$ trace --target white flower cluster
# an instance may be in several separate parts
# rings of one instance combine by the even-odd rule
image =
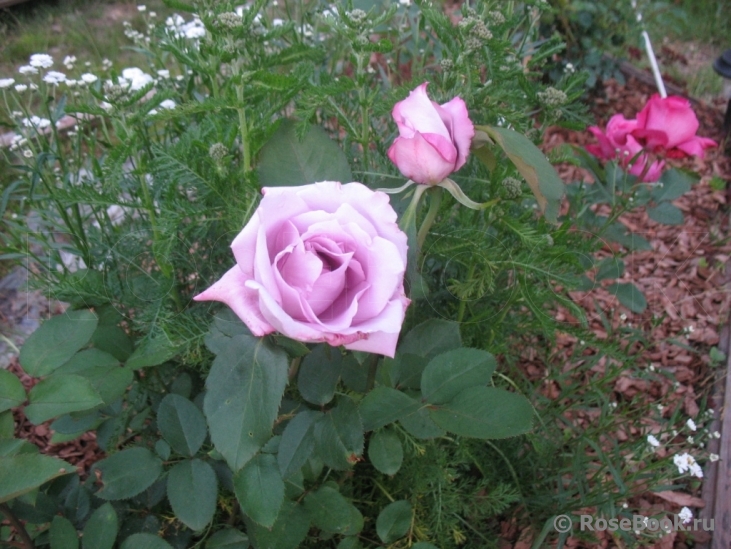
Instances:
[[[703,473],[701,468],[693,457],[687,453],[677,454],[673,457],[674,464],[678,467],[679,474],[682,474],[688,472],[692,475],[698,478],[703,478]]]
[[[119,79],[119,83],[122,87],[129,88],[130,91],[137,91],[141,89],[154,81],[153,77],[136,67],[123,69],[121,77]]]
[[[678,516],[682,521],[685,524],[689,523],[693,518],[693,514],[691,510],[687,507],[682,507],[681,511],[679,512]]]
[[[167,28],[175,37],[179,38],[198,39],[204,37],[206,33],[205,27],[199,17],[196,14],[191,21],[187,22],[178,14],[174,14],[166,19],[165,23]]]

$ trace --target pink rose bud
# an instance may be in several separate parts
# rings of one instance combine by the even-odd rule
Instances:
[[[403,175],[417,183],[429,185],[436,185],[465,164],[475,131],[464,102],[461,98],[456,97],[441,106],[429,99],[426,90],[428,83],[425,82],[410,93],[409,97],[397,103],[393,108],[392,115],[398,127],[399,135],[389,149],[388,155]]]
[[[397,226],[397,217],[386,194],[372,191],[360,183],[321,182],[297,187],[262,188],[264,197],[252,218],[231,245],[237,264],[207,290],[195,297],[197,301],[213,300],[226,303],[257,337],[277,331],[302,342],[325,342],[334,346],[344,345],[347,349],[371,352],[393,357],[409,299],[405,296],[403,283],[407,257],[407,237]]]
[[[703,158],[704,149],[718,145],[711,139],[695,136],[700,124],[687,99],[677,96],[671,96],[664,98],[655,93],[637,116],[637,127],[631,134],[646,148],[654,152],[664,152],[668,157],[677,158],[693,155]]]

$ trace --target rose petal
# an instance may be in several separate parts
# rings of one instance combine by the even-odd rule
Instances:
[[[465,102],[460,97],[456,97],[448,102],[443,104],[438,111],[442,119],[450,130],[452,140],[456,147],[458,152],[458,158],[454,168],[455,171],[460,169],[466,162],[475,132],[474,126],[470,118]],[[444,112],[448,113],[451,122],[448,124],[445,120]]]
[[[447,159],[423,136],[418,132],[410,139],[398,137],[388,150],[388,156],[404,176],[418,183],[432,185],[439,183],[454,171],[454,162]],[[458,152],[453,148],[452,158],[456,158]]]
[[[425,82],[412,91],[407,98],[395,104],[392,115],[398,127],[400,137],[411,138],[416,132],[438,134],[451,142],[451,137],[442,119],[429,98],[426,91],[429,82]]]
[[[358,299],[358,310],[353,320],[357,324],[379,315],[396,293],[397,289],[401,287],[406,266],[395,245],[380,237],[373,241],[372,245],[365,250],[359,250],[357,257],[361,262],[366,261],[366,279],[370,284],[370,288]]]
[[[194,301],[217,301],[222,302],[229,306],[233,311],[247,326],[254,336],[263,336],[273,332],[275,328],[265,320],[259,309],[259,297],[256,291],[249,290],[245,285],[248,278],[238,266],[234,266],[222,276],[219,280],[206,290],[194,297]]]

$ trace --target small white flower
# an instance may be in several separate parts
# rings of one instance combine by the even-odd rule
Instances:
[[[165,109],[172,109],[176,108],[176,102],[170,99],[166,99],[160,103],[159,107]]]
[[[617,402],[610,402],[609,405],[612,408],[617,408],[618,405]]]
[[[157,15],[158,14],[154,11],[150,11],[149,13],[149,17],[151,18],[155,18]]]
[[[275,27],[283,26],[284,22],[283,19],[279,18],[274,18],[272,21],[272,26]]]
[[[53,85],[58,85],[66,80],[66,74],[56,71],[49,71],[45,76],[44,74],[43,80],[47,83]]]
[[[662,404],[658,404],[657,407],[658,411],[661,413],[663,412],[664,408]]]
[[[170,78],[170,74],[169,70],[166,69],[162,69],[157,71],[157,75],[160,77],[165,79]]]
[[[691,431],[696,431],[697,428],[695,423],[692,418],[688,418],[686,425]]]
[[[79,81],[72,79],[67,79],[65,82],[68,87],[75,87],[79,82]]]
[[[713,416],[715,412],[714,409],[710,408],[705,412],[710,416]]]
[[[84,83],[88,84],[92,84],[98,80],[98,78],[96,75],[89,73],[85,73],[81,75],[81,79]]]
[[[77,59],[75,56],[66,56],[63,61],[63,64],[69,68],[72,68],[68,65],[72,66],[76,63]]]
[[[0,89],[4,89],[8,88],[14,84],[15,80],[12,78],[2,78],[4,79],[0,79]]]
[[[28,88],[28,86],[24,84],[16,84],[14,88],[17,92],[21,93],[27,90]]]
[[[647,441],[650,445],[654,447],[658,447],[660,446],[660,442],[658,440],[654,435],[651,434],[647,436]]]
[[[29,118],[22,118],[21,122],[23,126],[30,128],[44,129],[50,126],[50,120],[33,115]]]
[[[30,58],[29,65],[33,67],[44,68],[48,68],[52,66],[54,62],[51,56],[47,54],[33,54]]]
[[[683,507],[679,513],[678,516],[683,522],[685,524],[689,523],[692,519],[693,518],[693,514],[691,510],[687,507]]]
[[[31,158],[34,156],[32,151],[29,149],[25,149],[23,152],[23,156],[27,158]]]
[[[626,321],[627,317],[628,316],[624,313],[622,313],[621,315],[620,313],[620,318],[622,321]]]
[[[411,2],[411,0],[398,0],[399,4],[402,6],[406,7],[410,6]]]
[[[720,433],[719,431],[715,431],[712,433],[712,437],[718,439],[721,437]]]
[[[38,72],[37,68],[34,67],[29,65],[26,65],[19,67],[18,72],[25,75],[33,74],[37,74]]]
[[[689,444],[694,444],[694,437],[690,436],[686,438],[688,439],[687,440]]]
[[[585,345],[585,341],[584,340],[580,340],[579,342],[581,346]]]
[[[655,370],[655,366],[652,364],[651,363],[648,369],[652,372],[656,371]]]
[[[693,457],[687,453],[677,454],[673,457],[673,462],[678,468],[679,473],[682,474],[688,472],[700,478],[703,476],[702,471]]]
[[[718,461],[720,458],[720,456],[718,454],[712,453],[709,456],[709,461],[714,462]]]
[[[138,5],[137,8],[138,11],[141,12],[145,12],[147,8],[146,5]]]
[[[627,507],[628,509],[628,505],[625,501],[622,505],[622,507],[626,509]]]
[[[129,85],[131,91],[138,91],[153,81],[153,77],[146,73],[145,73],[140,69],[136,67],[130,67],[132,68],[127,68],[122,71],[122,76],[120,79],[120,85]]]

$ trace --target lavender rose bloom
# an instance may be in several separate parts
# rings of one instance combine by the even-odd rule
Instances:
[[[441,106],[429,99],[426,90],[428,83],[423,83],[410,93],[409,97],[397,103],[393,108],[392,115],[398,126],[399,134],[387,154],[404,176],[419,184],[436,185],[465,164],[475,131],[464,102],[461,98],[456,97]]]
[[[263,188],[264,197],[254,215],[231,245],[237,264],[210,288],[194,298],[198,301],[220,301],[227,304],[255,335],[262,336],[276,331],[296,340],[307,342],[325,342],[334,346],[343,345],[348,349],[377,353],[393,357],[406,308],[410,302],[405,296],[403,282],[406,265],[407,237],[397,226],[397,217],[386,194],[372,191],[360,183],[321,182],[304,186]]]

